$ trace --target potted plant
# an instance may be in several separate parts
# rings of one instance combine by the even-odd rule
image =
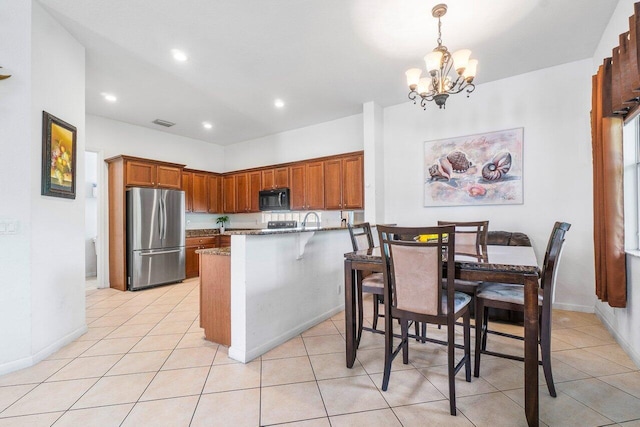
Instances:
[[[226,214],[225,216],[221,216],[217,218],[216,223],[220,224],[220,233],[224,233],[225,229],[225,223],[229,221],[229,218]]]

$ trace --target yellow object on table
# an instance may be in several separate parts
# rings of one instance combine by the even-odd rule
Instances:
[[[416,240],[419,242],[426,242],[433,241],[437,240],[438,236],[438,234],[424,234],[416,236]],[[447,239],[448,235],[447,233],[443,233],[443,239]]]

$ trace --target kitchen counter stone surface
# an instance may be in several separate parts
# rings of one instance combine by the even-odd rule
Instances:
[[[206,237],[215,236],[220,234],[218,228],[214,228],[216,229],[198,229],[186,230],[186,235],[184,235],[188,238],[195,237]]]
[[[230,256],[231,252],[231,248],[229,247],[221,247],[223,248],[218,248],[200,249],[195,251],[196,254],[207,255],[215,255]]]
[[[222,235],[262,235],[285,234],[305,232],[327,231],[340,230],[347,230],[346,227],[335,226],[333,227],[309,227],[303,230],[301,227],[295,228],[273,229],[243,229],[245,230],[237,229],[239,230],[227,229]]]

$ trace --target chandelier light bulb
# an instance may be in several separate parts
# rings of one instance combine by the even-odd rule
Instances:
[[[405,72],[407,80],[407,83],[410,89],[414,90],[417,86],[419,82],[422,71],[421,69],[417,68],[414,68],[410,69]]]
[[[457,51],[452,54],[453,63],[457,73],[462,74],[467,66],[468,64],[471,53],[470,49],[462,49]]]
[[[432,82],[430,77],[422,77],[424,78],[420,78],[417,87],[416,91],[420,94],[425,94],[425,95],[429,92]]]
[[[467,81],[471,82],[475,76],[477,70],[478,60],[474,59],[470,59],[467,65],[467,66],[464,71],[463,76]]]

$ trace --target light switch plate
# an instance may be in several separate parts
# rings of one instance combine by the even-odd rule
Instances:
[[[2,235],[17,234],[18,230],[19,222],[15,220],[0,220],[0,235]]]

